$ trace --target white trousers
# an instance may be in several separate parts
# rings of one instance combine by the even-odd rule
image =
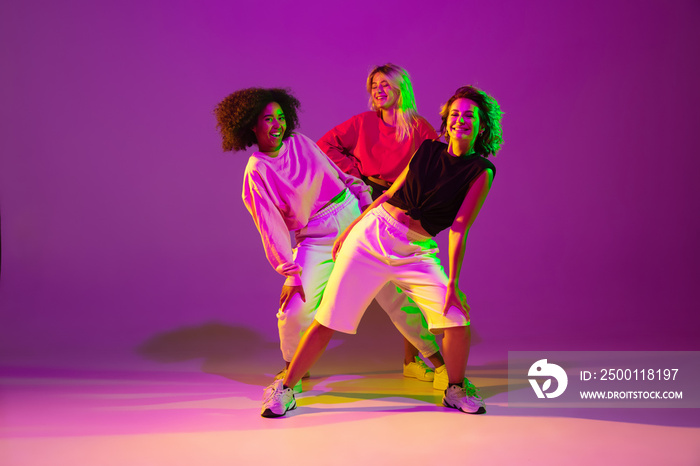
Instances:
[[[325,294],[315,318],[320,324],[337,331],[354,334],[365,311],[375,294],[389,282],[401,288],[421,308],[432,333],[439,333],[446,328],[469,325],[469,318],[453,305],[444,316],[443,311],[448,280],[437,256],[437,245],[432,237],[422,235],[412,231],[389,215],[383,207],[379,206],[367,214],[353,229],[346,239],[336,259],[335,267],[326,287]]]
[[[293,296],[284,313],[278,312],[278,326],[282,353],[285,361],[291,361],[302,336],[313,321],[335,264],[332,259],[332,248],[338,234],[344,231],[360,214],[358,200],[347,191],[344,201],[326,207],[312,217],[306,227],[296,232],[297,245],[294,250],[294,260],[302,269],[301,279],[307,302],[303,302],[298,294]],[[365,305],[365,309],[374,297],[388,315],[395,326],[426,358],[432,355],[439,349],[434,336],[429,330],[420,310],[410,302],[405,294],[397,292],[396,286],[387,283],[386,287],[377,288]],[[363,277],[356,277],[361,281]]]

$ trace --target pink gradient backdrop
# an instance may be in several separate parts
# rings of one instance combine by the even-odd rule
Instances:
[[[543,349],[698,349],[700,233],[697,132],[700,102],[700,4],[694,1],[590,2],[572,5],[561,2],[449,2],[389,1],[378,3],[179,1],[146,0],[117,2],[12,0],[4,2],[0,16],[1,77],[0,96],[0,213],[2,221],[2,278],[0,282],[0,363],[15,364],[127,357],[149,338],[213,322],[258,334],[268,347],[276,341],[275,313],[281,279],[265,261],[259,237],[240,200],[241,177],[247,154],[222,154],[211,109],[231,91],[248,86],[290,86],[302,103],[301,131],[313,138],[366,107],[364,80],[370,66],[390,61],[406,67],[412,75],[420,112],[436,127],[438,106],[461,84],[477,84],[498,98],[504,110],[505,146],[495,161],[499,171],[491,193],[469,239],[463,284],[474,310],[472,316],[480,339],[506,350]],[[356,338],[374,340],[389,327],[381,320]]]

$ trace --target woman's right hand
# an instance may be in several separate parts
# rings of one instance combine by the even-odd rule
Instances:
[[[445,300],[445,304],[443,308],[443,315],[446,315],[451,307],[455,307],[459,309],[468,319],[469,315],[470,306],[468,305],[466,296],[460,289],[455,286],[448,285],[446,292]]]
[[[292,298],[295,294],[299,294],[303,302],[306,302],[304,290],[302,285],[292,286],[284,285],[280,297],[280,303],[279,314],[284,314],[289,303]]]

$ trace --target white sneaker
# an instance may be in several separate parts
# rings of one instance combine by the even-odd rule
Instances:
[[[302,384],[302,380],[299,380],[295,385],[293,388],[295,394],[300,394],[303,392]],[[287,371],[288,370],[284,369],[278,373],[275,377],[274,380],[282,380],[286,377]],[[272,386],[268,386],[265,390],[266,390]]]
[[[478,393],[480,390],[472,383],[465,377],[464,382],[465,391],[467,396],[475,400],[481,404],[481,406],[485,408],[485,402]]]
[[[262,409],[261,413],[262,417],[271,418],[284,416],[286,412],[297,408],[293,390],[289,388],[284,389],[283,380],[275,380],[270,386],[265,389]]]
[[[466,389],[457,385],[451,385],[445,390],[442,402],[445,407],[457,409],[465,413],[474,414],[482,414],[486,412],[485,407],[485,403],[479,398],[468,395],[469,390]]]
[[[445,365],[435,368],[435,376],[433,382],[433,389],[444,391],[449,387],[449,380]],[[485,404],[483,400],[478,394],[479,389],[465,377],[463,382],[467,396],[471,397],[478,401],[485,407]]]
[[[425,364],[425,362],[418,357],[416,357],[414,362],[407,364],[403,364],[403,376],[408,377],[417,378],[418,380],[425,381],[429,382],[434,380],[434,371]]]

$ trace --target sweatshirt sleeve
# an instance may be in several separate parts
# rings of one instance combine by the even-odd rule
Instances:
[[[336,170],[341,181],[358,200],[360,208],[364,208],[368,206],[372,203],[371,188],[367,185],[359,178],[344,172],[335,164],[331,162],[331,164]]]
[[[294,262],[289,231],[283,217],[273,201],[267,185],[263,180],[259,172],[252,170],[246,170],[244,181],[242,197],[246,207],[253,219],[262,241],[266,257],[273,268],[279,273],[286,277],[285,285],[292,286],[302,285],[300,275],[303,269]]]
[[[353,117],[328,131],[317,143],[323,152],[344,172],[361,179],[361,172],[359,168],[359,162],[352,152],[357,144],[359,134],[358,131],[357,118]]]

